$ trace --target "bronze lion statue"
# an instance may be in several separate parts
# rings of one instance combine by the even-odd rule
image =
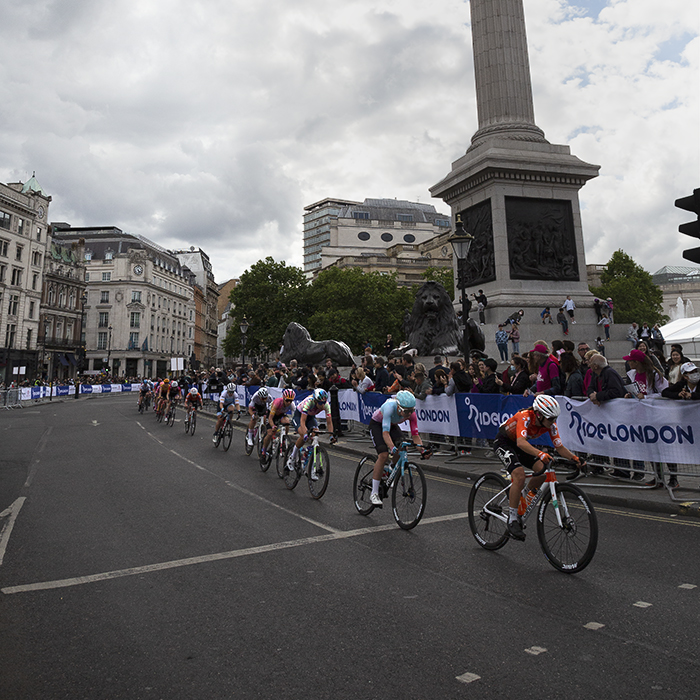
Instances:
[[[330,358],[336,364],[342,366],[350,366],[355,362],[349,346],[341,341],[330,340],[322,341],[313,341],[307,329],[296,322],[292,322],[287,326],[283,340],[283,350],[280,355],[280,360],[285,363],[289,363],[294,358],[301,364],[310,363],[315,364],[323,362],[326,358]]]
[[[412,311],[406,321],[405,330],[409,347],[416,349],[419,356],[439,355],[457,355],[462,349],[463,336],[450,298],[443,286],[439,282],[427,281],[418,289]],[[467,324],[471,349],[485,350],[485,338],[480,328],[472,319],[468,319]]]

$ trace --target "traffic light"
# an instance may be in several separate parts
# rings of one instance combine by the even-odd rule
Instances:
[[[700,188],[694,190],[692,195],[675,200],[675,206],[684,210],[694,213],[696,217],[700,217]],[[679,231],[684,234],[696,238],[700,238],[700,219],[679,225]],[[687,260],[700,264],[700,247],[683,251],[683,257]]]

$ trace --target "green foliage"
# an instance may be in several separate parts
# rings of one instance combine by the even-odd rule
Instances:
[[[590,287],[591,292],[602,300],[611,297],[614,304],[614,319],[616,323],[646,322],[650,325],[667,322],[669,318],[662,313],[663,294],[660,288],[653,283],[651,274],[646,271],[629,256],[621,250],[617,250],[612,256],[601,276],[601,287]]]
[[[429,267],[420,275],[427,281],[434,281],[440,283],[445,289],[450,297],[451,300],[454,301],[454,289],[455,285],[454,280],[454,272],[452,266],[448,267]]]
[[[256,354],[263,345],[273,351],[277,351],[282,343],[284,333],[288,324],[293,321],[304,324],[307,312],[306,305],[307,285],[304,273],[301,269],[293,266],[287,266],[285,262],[277,262],[270,256],[261,260],[241,275],[240,283],[231,291],[230,298],[233,307],[230,313],[233,323],[224,341],[224,351],[227,356],[235,357],[241,354],[241,334],[239,325],[245,315],[250,326],[247,334],[246,355]]]
[[[313,339],[334,339],[346,342],[356,354],[361,353],[365,341],[369,340],[377,352],[382,352],[387,333],[392,333],[396,345],[402,336],[403,321],[406,310],[411,310],[413,303],[413,293],[407,288],[397,286],[396,276],[365,272],[358,268],[345,268],[330,267],[321,272],[309,288],[309,308],[311,312],[307,327]]]

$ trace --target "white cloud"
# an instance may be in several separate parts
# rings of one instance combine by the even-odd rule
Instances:
[[[466,149],[477,127],[468,2],[443,0],[431,4],[412,0],[271,0],[263,5],[240,0],[111,2],[36,0],[4,7],[0,43],[0,181],[26,179],[33,172],[53,197],[51,219],[81,225],[112,224],[171,246],[200,245],[210,253],[218,280],[236,275],[268,253],[301,265],[302,206],[327,196],[355,199],[374,196],[429,201],[428,188],[440,180]],[[686,0],[666,0],[662,13],[653,0],[526,0],[526,13],[537,122],[552,143],[568,143],[579,158],[601,165],[601,175],[581,190],[588,262],[604,262],[620,246],[652,271],[664,264],[682,264],[681,251],[690,246],[676,230],[684,215],[672,203],[698,185],[698,9]]]

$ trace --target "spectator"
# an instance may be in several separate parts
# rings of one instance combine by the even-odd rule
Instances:
[[[388,372],[384,365],[384,359],[381,357],[377,357],[374,364],[375,368],[375,376],[374,380],[375,384],[375,391],[380,392],[385,392],[385,389],[390,385],[390,377]]]
[[[477,308],[479,319],[480,326],[481,325],[485,325],[485,309],[484,305],[480,302],[477,303]]]
[[[402,363],[404,367],[407,371],[413,371],[414,367],[414,360],[412,355],[408,353],[404,353],[402,357]]]
[[[448,395],[452,395],[457,392],[462,393],[470,393],[472,386],[472,381],[460,362],[456,361],[451,363],[450,368],[449,381],[444,393]]]
[[[573,353],[565,352],[560,359],[560,365],[561,371],[564,376],[564,386],[563,395],[570,398],[577,397],[585,398],[584,381],[584,376],[581,371],[579,362]]]
[[[477,362],[472,362],[466,370],[472,382],[471,393],[479,393],[483,380],[483,376]]]
[[[523,395],[529,388],[531,384],[526,360],[519,356],[515,356],[510,360],[515,370],[515,372],[510,381],[510,393],[517,395]]]
[[[425,400],[426,396],[432,394],[432,385],[425,373],[425,367],[419,363],[416,367],[414,375],[415,385],[414,392],[418,400]]]
[[[650,353],[649,347],[647,342],[643,340],[639,340],[637,344],[636,349],[640,350],[650,357],[652,361],[659,371],[663,373],[663,368],[659,360],[654,355]],[[625,372],[629,369],[628,365],[625,366]]]
[[[488,303],[487,298],[482,289],[479,289],[477,294],[472,295],[477,303],[477,308],[479,312],[480,325],[485,325],[485,309]]]
[[[700,371],[695,363],[689,361],[683,364],[680,368],[681,379],[677,382],[671,385],[662,391],[662,396],[666,398],[677,400],[700,400]]]
[[[503,325],[511,325],[514,323],[520,323],[524,314],[524,310],[520,309],[519,311],[515,312],[508,317]]]
[[[439,395],[445,393],[448,383],[448,379],[446,374],[443,368],[440,368],[435,371],[434,375],[434,379],[432,385],[432,395]]]
[[[586,356],[590,349],[589,345],[584,340],[577,345],[577,351],[579,356],[580,368],[582,373],[585,377],[585,372],[590,368],[586,359]]]
[[[406,381],[408,374],[408,370],[402,365],[401,364],[394,366],[393,371],[390,375],[390,379],[393,380],[392,384],[386,391],[386,393],[395,394],[399,391],[405,388],[408,388]]]
[[[674,347],[667,362],[666,376],[670,384],[673,384],[681,380],[681,373],[680,369],[683,364],[690,361],[683,356],[681,351]]]
[[[480,393],[495,394],[501,393],[501,388],[503,383],[496,373],[498,365],[497,361],[492,358],[488,358],[483,361],[484,369],[483,368],[484,377],[483,381],[479,389]]]
[[[613,301],[611,297],[608,297],[606,300],[607,314],[606,313],[605,306],[603,310],[604,315],[607,315],[613,325],[614,321],[613,316]]]
[[[633,347],[636,346],[639,339],[639,328],[637,322],[632,322],[628,329],[626,339],[632,343]]]
[[[639,331],[639,339],[644,340],[648,343],[651,338],[651,330],[645,321]]]
[[[553,323],[549,305],[543,309],[543,310],[540,315],[541,315],[543,325],[544,324],[548,323],[547,322],[551,324]]]
[[[531,389],[537,395],[543,394],[552,395],[561,395],[563,387],[561,383],[558,364],[550,354],[546,345],[542,344],[536,344],[530,355],[537,370],[537,375],[535,383]]]
[[[556,339],[552,341],[552,354],[558,362],[561,356],[564,351],[564,346],[563,341],[559,340],[560,339]]]
[[[602,309],[603,305],[599,299],[595,297],[593,304],[596,315],[596,321],[599,322],[602,320],[603,314]]]
[[[576,306],[570,295],[567,295],[566,299],[562,305],[562,306],[566,311],[569,317],[571,324],[576,324],[574,313]]]
[[[593,355],[597,354],[596,350],[591,349],[586,352],[583,360],[581,364],[583,368],[584,364],[587,368],[584,373],[584,395],[588,397],[590,386],[595,375],[590,367],[590,360]]]
[[[495,334],[495,339],[500,355],[501,361],[508,362],[508,333],[504,329],[503,325],[499,325],[497,330]]]
[[[387,357],[389,357],[394,347],[393,339],[392,338],[392,334],[388,334],[387,337],[385,344],[384,353]]]
[[[510,340],[512,343],[512,349],[514,353],[519,353],[520,333],[519,329],[519,325],[516,321],[511,325],[510,336]]]
[[[434,365],[428,373],[428,377],[432,383],[434,380],[434,376],[437,370],[442,369],[447,375],[448,367],[442,364],[442,356],[436,355],[434,358]]]
[[[598,336],[595,341],[596,347],[597,352],[602,355],[605,356],[605,350],[604,341],[600,338],[602,337]]]
[[[614,398],[622,398],[625,393],[624,385],[620,376],[614,369],[609,366],[606,357],[599,354],[595,354],[590,358],[589,362],[593,376],[589,390],[588,396],[592,403],[599,406],[604,402]]]
[[[660,396],[662,391],[668,387],[668,381],[653,363],[650,356],[639,350],[633,348],[628,356],[622,358],[628,362],[630,368],[627,373],[633,393],[629,391],[625,394],[625,398],[636,398],[641,399],[647,397],[656,397]]]
[[[563,308],[560,308],[557,315],[556,319],[558,324],[561,325],[564,335],[568,335],[568,321]]]
[[[660,324],[656,323],[651,330],[651,334],[650,338],[653,349],[663,352],[663,348],[665,341],[659,325]]]

